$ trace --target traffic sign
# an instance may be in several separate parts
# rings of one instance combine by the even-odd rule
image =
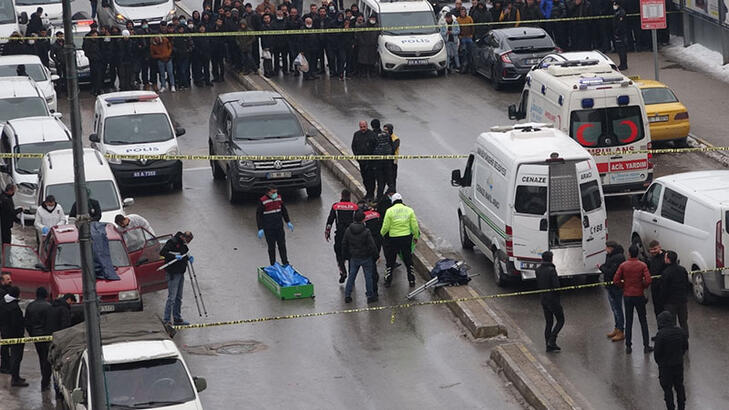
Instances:
[[[666,13],[664,0],[640,0],[641,28],[644,30],[650,30],[663,29],[667,28],[666,17]]]

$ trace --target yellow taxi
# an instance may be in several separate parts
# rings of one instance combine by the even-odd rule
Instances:
[[[671,141],[678,145],[685,146],[690,127],[689,115],[687,109],[678,99],[672,90],[662,83],[654,80],[649,80],[637,79],[636,83],[641,90],[644,99],[646,112],[650,125],[651,140],[660,142]]]

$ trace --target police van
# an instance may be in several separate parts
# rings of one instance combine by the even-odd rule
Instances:
[[[379,73],[383,76],[390,72],[421,71],[435,71],[440,75],[445,73],[447,58],[444,41],[443,43],[432,6],[427,0],[357,0],[358,5],[366,20],[371,16],[375,16],[378,24],[383,30],[378,39],[378,59],[377,66]],[[398,27],[401,29],[387,29]]]
[[[511,279],[534,279],[543,251],[552,250],[558,276],[581,276],[593,279],[600,275],[595,265],[604,262],[607,233],[607,221],[601,181],[596,162],[588,152],[569,136],[547,124],[528,123],[502,127],[495,127],[479,136],[466,164],[465,171],[453,170],[450,184],[460,187],[458,214],[461,246],[467,250],[476,246],[492,261],[496,284],[501,286]]]
[[[644,193],[654,177],[651,154],[634,152],[651,148],[649,125],[641,92],[633,81],[613,69],[609,64],[595,60],[571,60],[536,66],[527,76],[519,105],[509,106],[509,119],[525,119],[530,122],[540,122],[551,123],[557,128],[568,134],[593,155],[597,164],[604,191],[606,196]]]
[[[92,146],[103,154],[142,155],[175,155],[179,154],[177,137],[185,134],[185,128],[175,128],[164,105],[154,91],[125,91],[99,95],[96,99],[93,126],[94,131],[89,137]],[[182,189],[182,162],[178,160],[134,159],[125,160],[109,158],[108,161],[121,189],[127,188],[165,185],[177,190]]]

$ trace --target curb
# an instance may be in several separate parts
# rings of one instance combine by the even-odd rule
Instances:
[[[702,152],[702,154],[718,162],[725,167],[729,167],[729,156],[726,152],[720,151],[709,151],[707,152]],[[696,148],[713,147],[714,145],[703,139],[693,134],[689,133],[687,140],[689,146]]]

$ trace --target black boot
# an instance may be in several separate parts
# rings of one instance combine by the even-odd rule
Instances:
[[[386,270],[386,272],[384,276],[384,286],[389,288],[391,286],[392,276],[392,269],[391,267],[387,267]]]
[[[410,288],[415,286],[415,277],[412,272],[412,266],[409,266],[407,269],[407,275]]]

